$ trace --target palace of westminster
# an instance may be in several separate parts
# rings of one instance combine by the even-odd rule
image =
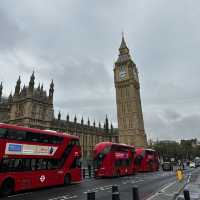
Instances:
[[[95,121],[91,123],[89,118],[85,124],[83,118],[78,123],[76,115],[72,121],[67,113],[66,120],[61,119],[60,111],[57,118],[55,118],[54,113],[53,101],[54,97],[54,85],[53,81],[51,82],[48,94],[43,89],[43,85],[39,85],[36,89],[35,84],[35,80],[34,71],[31,76],[28,86],[21,86],[20,76],[16,83],[14,94],[10,94],[8,98],[2,95],[3,88],[2,81],[0,85],[0,122],[16,124],[24,126],[42,129],[47,129],[63,131],[72,134],[79,136],[84,159],[89,159],[91,156],[93,148],[97,143],[104,141],[120,142],[137,146],[147,146],[147,141],[144,128],[143,117],[140,96],[140,87],[137,68],[135,64],[132,60],[127,46],[123,35],[119,51],[119,55],[114,68],[114,82],[116,90],[116,100],[117,110],[118,128],[113,128],[112,124],[109,126],[107,115],[103,128],[100,123],[96,125]]]

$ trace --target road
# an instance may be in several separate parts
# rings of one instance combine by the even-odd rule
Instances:
[[[138,186],[140,195],[140,199],[146,199],[155,193],[175,180],[175,172],[166,172],[158,171],[160,172],[148,173],[141,173],[131,176],[121,177],[117,178],[97,179],[88,179],[84,180],[79,184],[67,186],[60,186],[49,188],[25,192],[16,194],[2,199],[3,200],[61,200],[65,200],[69,199],[74,200],[87,200],[86,196],[87,192],[91,191],[95,191],[97,200],[112,200],[111,194],[111,190],[112,185],[118,185],[120,193],[120,200],[127,200],[132,199],[132,187],[136,185]]]

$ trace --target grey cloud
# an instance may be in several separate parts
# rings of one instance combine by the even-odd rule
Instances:
[[[28,1],[24,0],[17,2],[7,0],[1,2],[0,11],[0,80],[4,81],[4,92],[9,93],[14,86],[18,75],[22,74],[23,82],[27,83],[32,70],[36,70],[36,82],[43,82],[47,91],[52,77],[55,83],[55,114],[61,109],[64,116],[67,112],[88,116],[103,120],[106,113],[108,113],[113,122],[117,123],[116,117],[115,90],[113,80],[113,64],[117,57],[121,31],[125,31],[125,37],[133,58],[138,67],[140,78],[142,103],[143,107],[146,132],[154,137],[173,139],[181,138],[181,134],[188,136],[185,130],[192,136],[197,134],[200,104],[199,81],[200,68],[199,55],[200,42],[199,37],[200,31],[198,19],[200,16],[199,12],[200,2],[196,1],[178,0],[171,2],[164,0],[147,1],[143,0],[139,1],[106,1],[66,1],[62,0],[56,1]],[[4,74],[9,74],[9,82]]]
[[[2,5],[0,7],[0,51],[7,51],[12,50],[18,46],[25,36],[24,32],[22,31],[16,22],[9,14],[9,10],[3,8],[3,4],[1,1]]]
[[[164,114],[163,112],[164,118],[165,118],[169,121],[172,121],[173,122],[178,120],[182,117],[181,114],[175,111],[168,109],[169,110],[164,110]]]

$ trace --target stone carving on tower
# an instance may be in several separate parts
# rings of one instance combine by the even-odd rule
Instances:
[[[143,116],[142,111],[140,95],[140,85],[138,75],[138,71],[136,65],[131,58],[128,48],[125,41],[124,36],[122,36],[121,44],[119,50],[119,55],[114,67],[114,79],[116,91],[117,116],[118,120],[119,138],[119,142],[128,144],[132,144],[136,146],[146,146],[147,144],[146,136],[144,128]]]

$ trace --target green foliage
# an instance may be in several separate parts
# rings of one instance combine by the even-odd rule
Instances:
[[[160,156],[161,157],[162,157],[164,161],[170,161],[171,158],[173,158],[176,160],[174,161],[187,159],[192,160],[197,156],[200,157],[200,146],[198,145],[197,144],[197,139],[192,139],[190,140],[181,140],[180,143],[179,143],[175,141],[158,141],[151,144],[150,148],[152,148],[159,152]]]

